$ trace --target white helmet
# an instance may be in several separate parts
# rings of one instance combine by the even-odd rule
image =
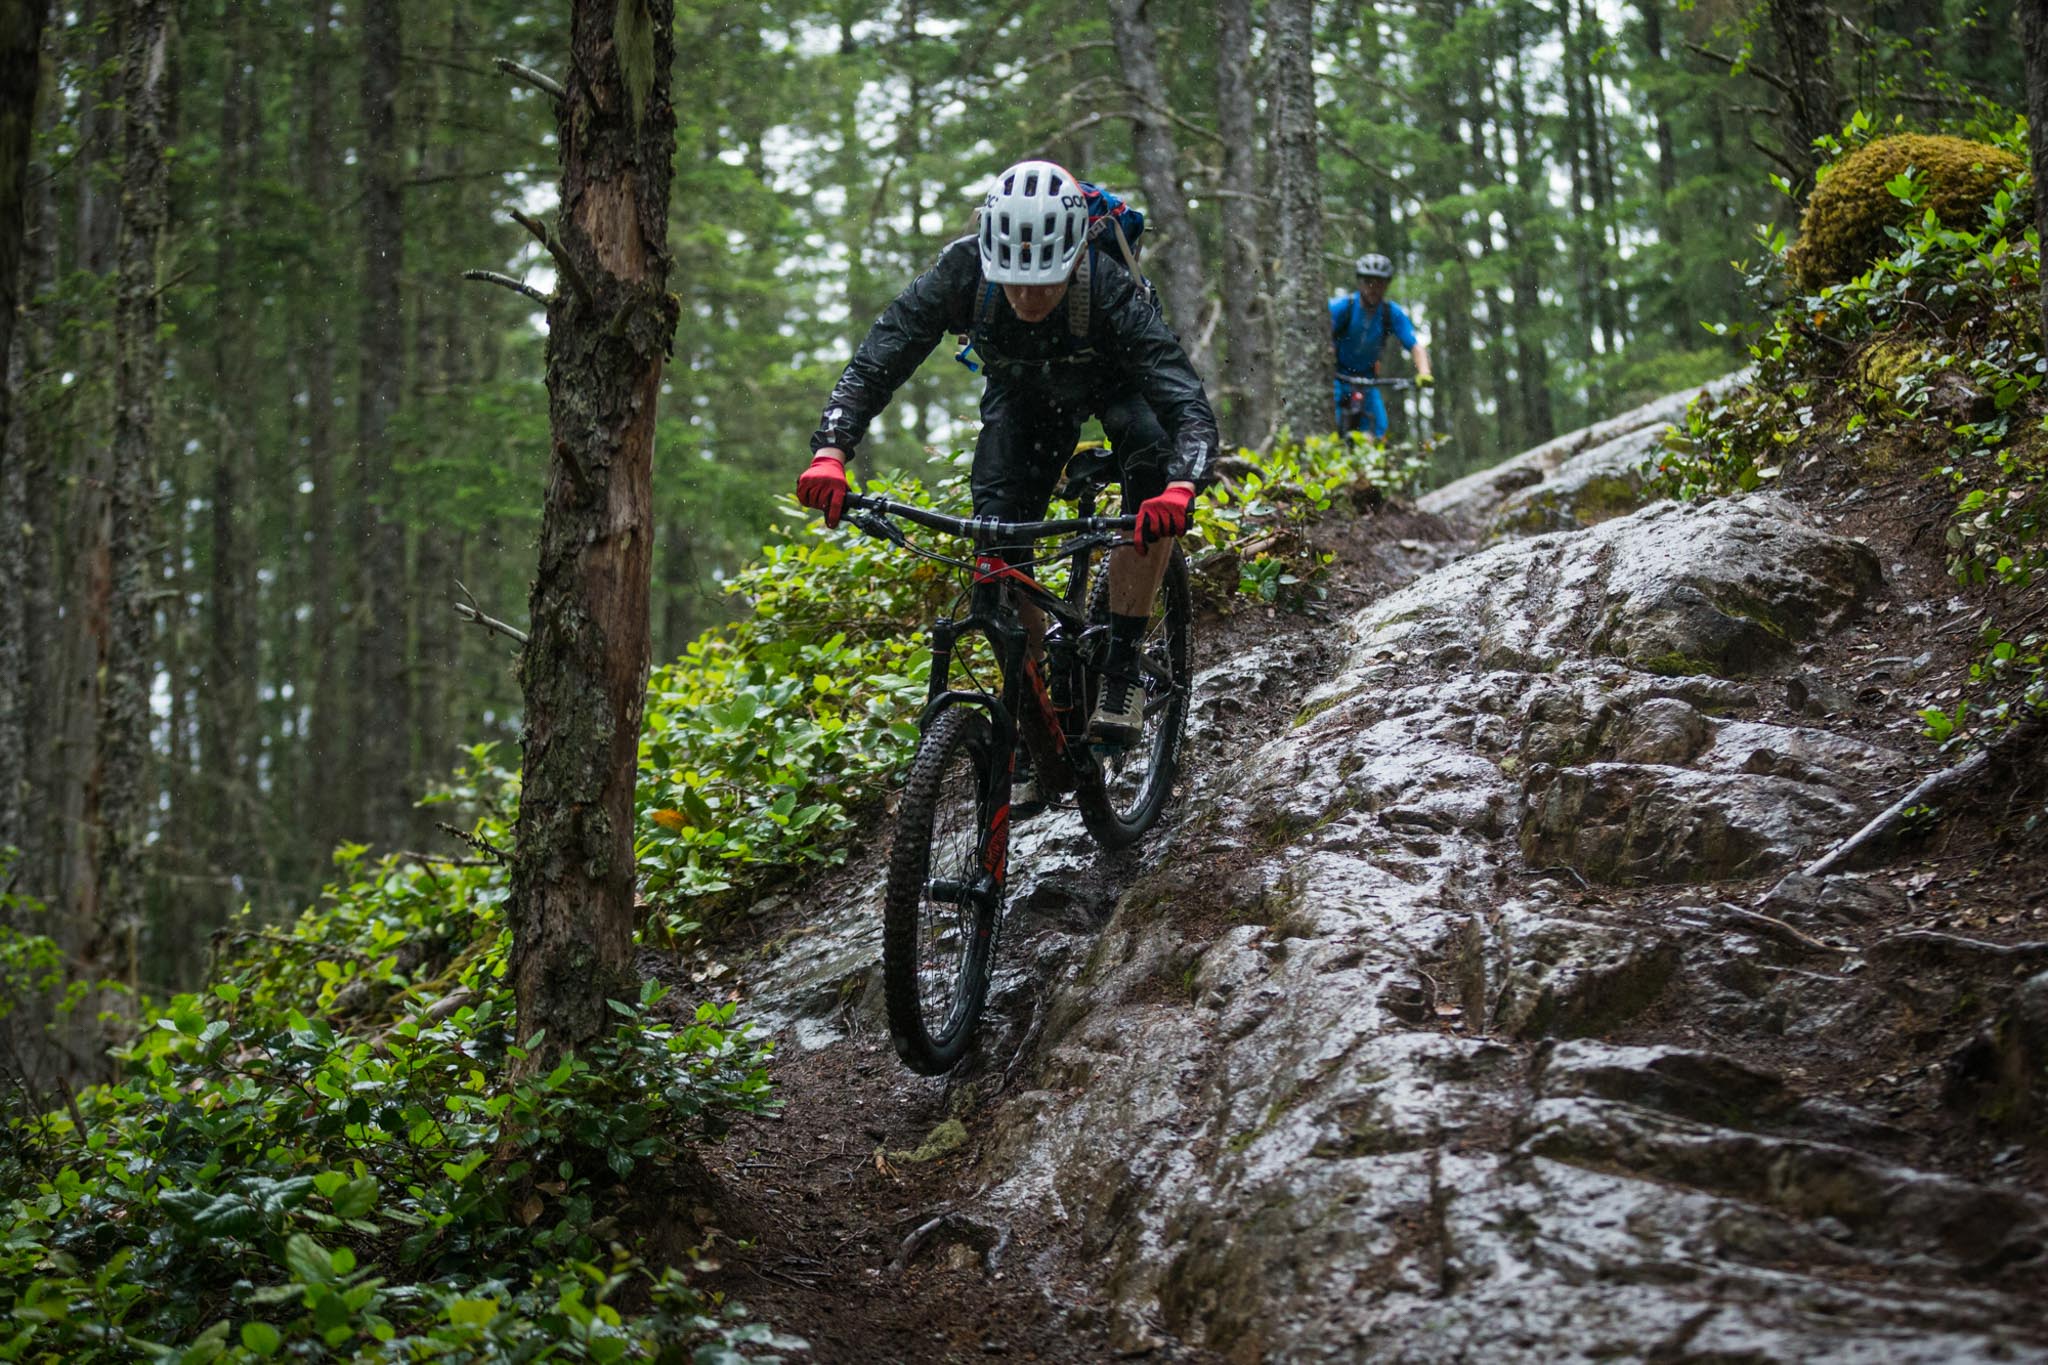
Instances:
[[[1087,208],[1079,181],[1063,167],[1049,161],[1029,160],[1006,169],[996,179],[985,200],[979,227],[980,260],[985,278],[992,283],[1041,285],[1065,282],[1086,244]]]
[[[1356,258],[1356,275],[1366,278],[1390,279],[1393,273],[1392,261],[1385,255],[1376,253],[1369,253]]]

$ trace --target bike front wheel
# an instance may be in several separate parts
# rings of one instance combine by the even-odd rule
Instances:
[[[1100,845],[1116,849],[1134,843],[1160,818],[1177,778],[1192,686],[1192,602],[1187,559],[1176,542],[1138,657],[1144,691],[1142,736],[1129,749],[1100,753],[1090,776],[1080,784],[1075,795],[1086,827]],[[1110,622],[1106,568],[1091,587],[1088,606],[1091,625]],[[1100,684],[1100,677],[1090,673],[1088,702],[1092,709]]]
[[[944,710],[927,728],[910,771],[892,842],[884,906],[883,960],[885,995],[891,1036],[899,1056],[912,1069],[932,1076],[950,1071],[967,1051],[986,996],[1004,884],[1008,829],[1007,762],[998,763],[992,729],[985,715],[964,706]]]

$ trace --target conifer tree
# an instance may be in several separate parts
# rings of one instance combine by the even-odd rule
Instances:
[[[523,777],[513,872],[511,968],[522,1038],[545,1030],[545,1044],[526,1064],[530,1068],[599,1035],[608,1020],[606,1000],[626,993],[630,983],[635,876],[634,831],[638,739],[648,667],[654,425],[664,362],[676,327],[677,303],[666,289],[670,261],[666,241],[675,123],[670,97],[674,21],[670,0],[575,0],[571,37],[572,79],[557,106],[561,173],[557,221],[542,232],[562,278],[549,304],[547,357],[552,441],[538,568],[529,604],[532,629],[519,666],[525,701]]]

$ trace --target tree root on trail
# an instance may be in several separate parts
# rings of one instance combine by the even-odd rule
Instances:
[[[1923,780],[1855,832],[1794,875],[1817,879],[1866,866],[1876,856],[1888,849],[1909,822],[1908,811],[1959,792],[1986,779],[2010,773],[2048,736],[2048,715],[2036,712],[2025,717],[1998,739],[1958,763]],[[1766,904],[1777,898],[1787,883],[1782,881],[1763,897]]]
[[[1702,907],[1698,912],[1702,917],[1718,921],[1732,930],[1770,941],[1785,949],[1801,954],[1842,956],[1850,954],[1853,950],[1825,942],[1809,935],[1783,920],[1730,902],[1719,902],[1710,907]]]
[[[942,1231],[950,1231],[981,1254],[985,1271],[995,1271],[1011,1239],[1011,1231],[1008,1225],[985,1220],[955,1211],[947,1211],[925,1222],[904,1238],[891,1268],[899,1272],[905,1270],[923,1247],[934,1235]]]

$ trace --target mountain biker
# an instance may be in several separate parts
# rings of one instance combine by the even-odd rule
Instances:
[[[1180,344],[1115,250],[1090,249],[1089,197],[1076,177],[1055,163],[1030,159],[1003,170],[987,193],[975,235],[956,240],[884,310],[862,341],[832,392],[812,440],[813,462],[798,481],[797,498],[836,526],[847,494],[844,468],[873,419],[946,333],[967,334],[986,374],[979,431],[970,477],[974,515],[1013,521],[1042,520],[1086,418],[1098,416],[1113,447],[1126,509],[1136,507],[1135,542],[1112,553],[1109,562],[1110,645],[1100,697],[1090,720],[1090,737],[1107,744],[1134,744],[1143,730],[1143,699],[1136,659],[1170,555],[1146,550],[1186,532],[1192,499],[1209,481],[1219,448],[1218,425],[1202,384]],[[1043,630],[1043,616],[1026,604],[1035,639]],[[1035,803],[1034,789],[1012,795],[1016,807]]]
[[[1382,351],[1391,333],[1414,360],[1417,386],[1428,387],[1434,383],[1426,347],[1419,341],[1408,312],[1385,298],[1393,270],[1391,259],[1381,254],[1368,253],[1356,259],[1357,291],[1333,299],[1328,306],[1339,374],[1377,376]],[[1383,439],[1389,423],[1384,403],[1377,388],[1348,385],[1339,378],[1334,393],[1339,434],[1368,427],[1373,440]]]

